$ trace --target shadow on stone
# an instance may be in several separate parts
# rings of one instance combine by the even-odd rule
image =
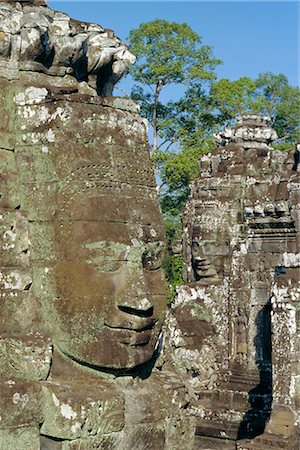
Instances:
[[[40,441],[41,449],[42,450],[61,450],[63,441],[54,437],[50,437],[41,435]]]
[[[258,312],[255,322],[257,329],[257,333],[254,339],[256,354],[256,364],[259,374],[259,382],[256,387],[249,391],[249,402],[251,407],[245,414],[239,427],[237,439],[251,439],[263,433],[265,428],[266,423],[270,416],[272,404],[272,357],[271,334],[271,307],[269,302]]]

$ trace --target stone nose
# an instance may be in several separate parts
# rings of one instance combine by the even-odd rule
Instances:
[[[117,307],[122,310],[122,309],[126,308],[128,313],[130,308],[130,310],[135,310],[137,315],[140,311],[140,313],[149,312],[151,309],[153,312],[153,305],[151,301],[151,297],[149,288],[146,282],[145,275],[142,264],[142,259],[135,262],[134,267],[131,265],[127,270],[122,282],[119,285],[117,301]]]

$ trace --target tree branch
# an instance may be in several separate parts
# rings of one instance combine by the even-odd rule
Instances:
[[[155,96],[153,107],[153,128],[154,132],[153,143],[153,148],[152,152],[154,156],[155,156],[157,149],[158,132],[157,117],[157,111],[158,101],[161,90],[163,86],[163,82],[160,78],[156,83]]]

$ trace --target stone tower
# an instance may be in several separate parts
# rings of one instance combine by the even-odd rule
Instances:
[[[73,20],[65,14],[54,11],[40,1],[13,2],[0,1],[0,170],[0,221],[1,235],[0,305],[0,450],[89,450],[96,449],[127,450],[153,448],[170,450],[183,448],[184,442],[191,447],[195,432],[184,410],[186,390],[184,384],[170,375],[152,372],[164,317],[166,290],[161,266],[164,246],[164,235],[147,139],[147,127],[135,102],[111,96],[115,84],[135,59],[126,46],[112,31],[95,24]]]
[[[300,369],[299,365],[300,269],[300,204],[299,153],[292,150],[288,154],[273,150],[270,143],[277,137],[267,117],[249,115],[239,118],[236,128],[229,128],[216,136],[217,150],[200,158],[199,177],[191,185],[191,193],[183,214],[183,253],[186,284],[180,288],[169,318],[171,357],[166,359],[188,379],[195,396],[192,410],[197,419],[195,448],[235,449],[238,441],[241,449],[299,448]]]

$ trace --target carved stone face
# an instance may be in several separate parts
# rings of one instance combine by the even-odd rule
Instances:
[[[194,238],[192,242],[192,264],[196,280],[203,278],[217,278],[218,276],[216,268],[214,264],[215,246],[214,242],[206,241],[202,241],[199,239]]]
[[[139,116],[126,110],[133,105],[125,103],[125,110],[121,109],[123,102],[119,99],[108,101],[109,106],[91,105],[88,101],[49,103],[49,120],[40,134],[42,139],[34,147],[26,146],[18,154],[19,164],[25,170],[19,174],[24,182],[24,202],[21,206],[28,216],[31,247],[30,256],[33,282],[31,292],[42,303],[43,321],[56,349],[73,359],[85,365],[119,369],[128,369],[148,361],[152,356],[159,337],[166,301],[165,282],[161,268],[164,235],[152,167],[147,148],[145,124]],[[37,119],[30,126],[24,118],[30,140],[39,125]],[[33,107],[34,117],[41,116],[40,111],[46,111],[43,103]],[[54,131],[44,148],[43,142],[54,127]],[[115,109],[114,102],[120,107]]]
[[[74,201],[71,213],[74,219],[55,228],[56,240],[60,247],[58,251],[64,259],[56,262],[53,268],[57,300],[48,303],[49,311],[55,324],[54,342],[62,352],[81,362],[92,365],[117,368],[129,368],[151,359],[159,335],[165,302],[165,289],[161,267],[163,252],[163,236],[158,211],[150,200],[143,199],[145,205],[120,196],[114,196],[112,192],[105,195],[100,190],[94,189],[83,193]],[[148,224],[144,212],[147,207],[151,212],[153,226]],[[133,223],[133,211],[137,220]]]
[[[211,238],[206,231],[201,229],[199,226],[195,226],[192,233],[191,250],[191,257],[192,269],[195,281],[211,282],[212,281],[222,279],[224,274],[225,262],[226,257],[229,253],[229,246],[224,236],[215,237],[213,232]]]

